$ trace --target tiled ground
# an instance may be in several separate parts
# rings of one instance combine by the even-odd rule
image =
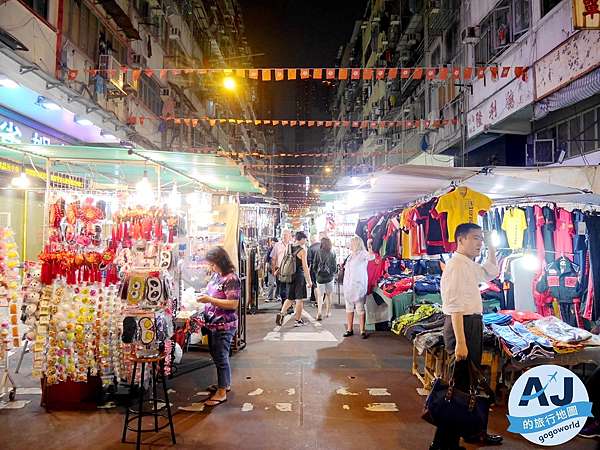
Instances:
[[[314,321],[299,329],[293,328],[289,322],[280,330],[274,327],[274,314],[264,310],[248,319],[248,348],[233,357],[233,390],[225,404],[204,412],[177,412],[175,418],[177,446],[171,446],[168,432],[144,436],[144,448],[275,449],[428,449],[434,429],[420,418],[424,398],[416,394],[417,381],[410,373],[411,351],[406,341],[388,333],[374,333],[366,342],[357,336],[342,339],[344,311],[337,307],[332,318],[325,320],[320,327]],[[39,395],[18,396],[33,401],[22,410],[0,411],[0,449],[57,449],[80,448],[106,449],[133,448],[133,444],[120,444],[122,411],[117,409],[101,410],[90,412],[45,412],[39,405]],[[214,369],[210,367],[177,377],[169,386],[176,391],[171,398],[176,408],[200,401],[202,397],[193,395],[215,380]],[[507,422],[504,408],[497,408],[492,415],[490,430],[503,433],[506,439],[502,448],[512,450],[536,448],[520,437],[506,432]],[[596,449],[597,442],[577,438],[563,448],[576,449]],[[364,409],[373,403],[394,403],[397,412],[375,412]],[[30,363],[28,358],[18,379],[21,386],[36,386],[27,376]],[[385,388],[390,395],[377,397],[369,395],[367,388]],[[336,392],[341,388],[358,395],[341,395]],[[247,395],[258,389],[263,389],[262,395]],[[309,313],[314,317],[315,311],[309,307]]]

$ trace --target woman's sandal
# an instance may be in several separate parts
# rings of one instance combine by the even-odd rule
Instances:
[[[217,391],[218,390],[218,386],[214,384],[210,385],[206,388],[206,391],[213,393]],[[230,387],[226,389],[226,392],[230,392],[231,391],[231,387]]]
[[[204,402],[204,405],[210,407],[214,407],[219,405],[227,401],[227,398],[220,400],[218,400],[210,398]],[[207,403],[209,402],[214,402],[211,404]]]

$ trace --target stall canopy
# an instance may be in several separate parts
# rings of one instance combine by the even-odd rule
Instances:
[[[466,186],[488,196],[497,202],[517,200],[544,201],[600,205],[600,175],[598,166],[530,168],[517,167],[469,168],[400,165],[386,171],[376,172],[364,177],[344,177],[337,183],[335,191],[323,192],[321,198],[325,201],[342,201],[342,208],[361,213],[375,212],[405,205],[436,193],[440,193],[454,185]]]
[[[44,171],[46,161],[52,161],[52,171],[85,178],[92,178],[99,183],[134,183],[144,175],[145,170],[150,178],[158,165],[162,166],[160,172],[161,184],[176,182],[183,185],[196,182],[216,191],[248,193],[259,193],[264,192],[255,180],[244,174],[232,160],[220,156],[182,152],[158,151],[135,149],[134,154],[125,148],[50,145],[4,144],[0,148],[0,159],[33,164],[37,170]]]

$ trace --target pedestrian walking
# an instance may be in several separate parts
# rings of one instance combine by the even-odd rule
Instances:
[[[276,318],[276,324],[280,326],[283,324],[283,319],[289,307],[295,302],[294,316],[295,320],[295,326],[301,326],[305,324],[302,319],[303,303],[308,297],[307,288],[312,288],[312,282],[307,261],[307,251],[305,247],[307,239],[306,233],[300,231],[296,233],[294,245],[289,245],[278,272],[279,279],[284,285],[284,289],[287,295],[280,312]]]
[[[334,278],[337,271],[337,265],[336,256],[332,249],[332,243],[329,238],[323,237],[320,243],[320,247],[314,258],[315,273],[317,288],[316,287],[317,305],[318,308],[316,320],[322,320],[323,314],[323,304],[325,304],[325,316],[330,318],[333,290]]]
[[[292,232],[288,229],[283,229],[281,237],[281,241],[274,244],[271,254],[272,272],[276,280],[276,294],[280,299],[283,304],[288,297],[288,294],[286,290],[286,283],[282,283],[279,279],[278,275],[280,266],[287,250],[292,240]]]
[[[320,249],[321,243],[321,239],[326,236],[324,232],[320,232],[318,237],[314,234],[312,244],[309,246],[307,260],[309,267],[312,280],[316,280],[316,273],[314,263],[316,255]],[[316,289],[312,289],[310,293],[310,302],[316,306],[317,306]]]
[[[480,256],[484,241],[482,229],[477,224],[466,223],[458,226],[455,232],[455,239],[457,250],[446,266],[441,279],[442,310],[446,314],[444,328],[444,340],[446,351],[455,358],[454,377],[457,389],[468,393],[470,383],[469,368],[470,360],[478,367],[481,363],[483,348],[483,326],[482,317],[483,305],[479,287],[480,282],[492,280],[498,276],[499,271],[494,248],[488,241],[488,259],[482,264],[475,263],[475,259]],[[430,450],[460,449],[459,443],[460,437],[455,430],[438,425]],[[500,444],[504,440],[501,436],[486,434],[482,436],[464,437],[467,442],[482,442],[488,445]]]
[[[366,313],[365,309],[368,281],[368,274],[367,270],[368,262],[375,257],[372,251],[370,239],[368,242],[369,251],[365,250],[363,239],[358,236],[352,236],[350,243],[350,247],[351,253],[346,261],[344,270],[343,289],[347,319],[347,326],[346,331],[343,336],[348,337],[353,335],[353,323],[355,310],[359,317],[359,327],[361,336],[364,340],[368,337],[366,330]]]

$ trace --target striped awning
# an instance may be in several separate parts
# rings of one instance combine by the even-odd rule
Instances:
[[[534,110],[534,116],[536,120],[544,117],[551,112],[570,106],[578,102],[586,99],[596,94],[600,93],[600,67],[596,69],[536,103]]]

